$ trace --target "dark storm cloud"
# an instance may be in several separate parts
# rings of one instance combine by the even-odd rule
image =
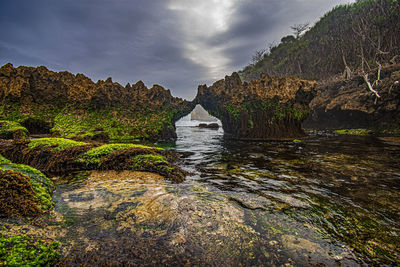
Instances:
[[[212,82],[211,74],[214,68],[195,60],[188,52],[197,55],[197,60],[214,54],[222,65],[217,67],[222,70],[220,76],[241,68],[249,62],[254,51],[264,47],[270,42],[279,41],[282,36],[290,33],[290,25],[314,20],[335,5],[346,0],[263,0],[235,1],[231,14],[225,18],[228,28],[213,35],[207,34],[208,29],[204,28],[205,36],[190,36],[192,29],[183,27],[191,18],[182,18],[177,11],[168,8],[168,3],[173,2],[179,6],[188,3],[182,0],[35,0],[1,0],[0,5],[0,26],[2,30],[0,40],[0,65],[10,62],[16,65],[44,65],[55,71],[67,70],[76,73],[83,73],[94,80],[105,79],[110,76],[116,81],[124,84],[128,82],[133,83],[141,79],[149,86],[156,83],[171,89],[174,95],[190,99],[195,96],[197,85]],[[215,6],[219,1],[206,0]],[[218,48],[209,55],[204,53]]]

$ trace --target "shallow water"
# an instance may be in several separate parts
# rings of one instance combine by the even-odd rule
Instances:
[[[194,127],[177,127],[178,138],[173,147],[183,155],[178,165],[191,173],[183,184],[173,184],[154,174],[128,171],[120,172],[115,171],[82,173],[71,175],[60,180],[54,196],[56,214],[53,219],[54,223],[42,228],[63,244],[63,251],[71,260],[66,263],[81,262],[92,264],[107,259],[111,262],[122,264],[167,265],[255,265],[260,266],[337,265],[352,266],[367,264],[382,264],[395,265],[400,263],[400,190],[400,140],[395,138],[380,139],[371,137],[339,136],[324,134],[313,134],[299,142],[243,142],[224,138],[222,130],[213,130]]]

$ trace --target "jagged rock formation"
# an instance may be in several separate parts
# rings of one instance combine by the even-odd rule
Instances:
[[[304,133],[301,128],[301,123],[309,115],[309,109],[308,105],[314,96],[317,82],[301,80],[295,77],[278,78],[276,77],[272,78],[267,75],[262,75],[262,77],[249,83],[243,83],[237,73],[234,73],[230,76],[226,76],[224,80],[217,81],[212,86],[208,87],[204,85],[199,86],[197,95],[194,102],[200,104],[212,115],[220,119],[222,123],[224,131],[236,138],[245,139],[277,139],[298,137],[304,135]]]
[[[94,83],[88,78],[81,74],[74,75],[67,72],[53,72],[44,67],[22,67],[15,68],[9,63],[0,68],[0,102],[3,106],[3,111],[0,116],[1,119],[19,122],[27,128],[30,133],[41,133],[41,131],[49,131],[55,135],[69,138],[98,140],[139,138],[144,139],[168,139],[176,137],[174,122],[191,111],[196,104],[200,104],[216,117],[222,120],[224,130],[236,138],[249,139],[276,139],[302,136],[301,123],[307,116],[309,111],[308,104],[314,96],[315,82],[307,81],[292,77],[278,79],[264,75],[258,80],[242,84],[238,74],[234,73],[208,87],[204,85],[199,86],[197,98],[191,102],[170,96],[170,92],[155,84],[150,90],[141,82],[123,87],[109,78],[105,81]]]
[[[191,120],[206,121],[216,121],[218,120],[214,117],[209,115],[207,111],[200,105],[196,105],[196,106],[192,112],[190,113],[191,117]]]
[[[380,76],[381,80],[375,88],[379,93],[381,97],[377,98],[369,89],[362,76],[357,76],[349,80],[342,80],[320,87],[317,96],[311,101],[310,106],[312,110],[309,118],[305,121],[303,126],[307,128],[318,129],[347,129],[362,128],[375,129],[379,131],[384,130],[399,129],[400,121],[398,114],[400,114],[400,64],[382,69]],[[368,74],[371,82],[377,79],[377,72]]]
[[[117,139],[124,138],[167,139],[175,137],[174,121],[190,111],[193,107],[190,102],[172,96],[169,91],[156,84],[150,90],[140,81],[133,85],[128,84],[124,87],[109,78],[105,81],[92,82],[89,78],[81,74],[74,75],[68,72],[53,72],[42,66],[37,68],[21,66],[15,69],[12,64],[6,64],[0,68],[0,102],[3,106],[3,111],[1,115],[3,119],[17,120],[27,127],[31,133],[40,133],[44,130],[66,137],[75,138],[110,138]]]

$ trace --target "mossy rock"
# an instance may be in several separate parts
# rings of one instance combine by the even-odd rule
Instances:
[[[179,168],[175,166],[170,166],[165,157],[161,155],[146,154],[144,155],[138,155],[133,158],[133,163],[132,168],[133,170],[148,171],[159,173],[168,179],[175,182],[181,182],[185,180],[185,173]]]
[[[73,140],[61,138],[56,138],[50,137],[52,138],[47,138],[31,139],[29,145],[28,143],[28,147],[32,149],[38,147],[52,147],[55,151],[59,151],[72,147],[88,145],[88,143],[75,141]]]
[[[25,235],[21,235],[19,236],[14,236],[10,237],[0,236],[0,266],[54,266],[58,262],[59,258],[59,244],[55,242],[47,242],[34,240]]]
[[[93,148],[79,156],[78,159],[79,162],[82,162],[87,165],[94,165],[98,167],[100,167],[102,158],[114,152],[115,151],[127,149],[131,148],[153,150],[164,151],[164,149],[160,148],[148,147],[148,146],[133,144],[108,144]]]
[[[0,155],[0,170],[4,172],[2,172],[3,179],[0,185],[1,189],[3,193],[2,197],[7,198],[7,195],[11,193],[6,191],[9,189],[13,190],[14,187],[9,187],[11,186],[10,181],[12,180],[6,181],[8,175],[13,179],[13,186],[17,187],[22,186],[19,191],[12,193],[18,195],[22,192],[30,192],[32,190],[33,194],[33,198],[36,203],[35,205],[43,212],[47,211],[53,208],[53,204],[51,196],[54,188],[53,182],[50,180],[42,173],[38,170],[31,167],[27,165],[21,164],[17,164],[13,163],[7,159]],[[27,193],[27,196],[22,195],[21,198],[28,198],[31,196]],[[29,187],[25,185],[25,179],[29,183]],[[10,200],[11,201],[17,203],[19,201]]]
[[[29,134],[27,129],[17,122],[4,120],[0,120],[0,138],[7,139],[17,138],[19,139],[26,138]]]
[[[362,128],[358,129],[349,129],[337,130],[333,131],[337,134],[344,135],[357,135],[364,136],[372,134],[372,130],[367,129],[363,129]]]

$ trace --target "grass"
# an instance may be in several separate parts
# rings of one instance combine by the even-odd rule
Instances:
[[[51,147],[56,151],[60,151],[70,147],[88,145],[88,143],[82,142],[61,138],[41,138],[37,139],[32,139],[28,145],[28,147],[32,149],[38,147]]]
[[[93,148],[79,156],[78,161],[83,162],[87,165],[93,164],[99,166],[100,164],[101,158],[115,151],[130,148],[156,149],[161,151],[165,149],[160,148],[150,147],[141,145],[131,144],[107,144],[97,147]]]

